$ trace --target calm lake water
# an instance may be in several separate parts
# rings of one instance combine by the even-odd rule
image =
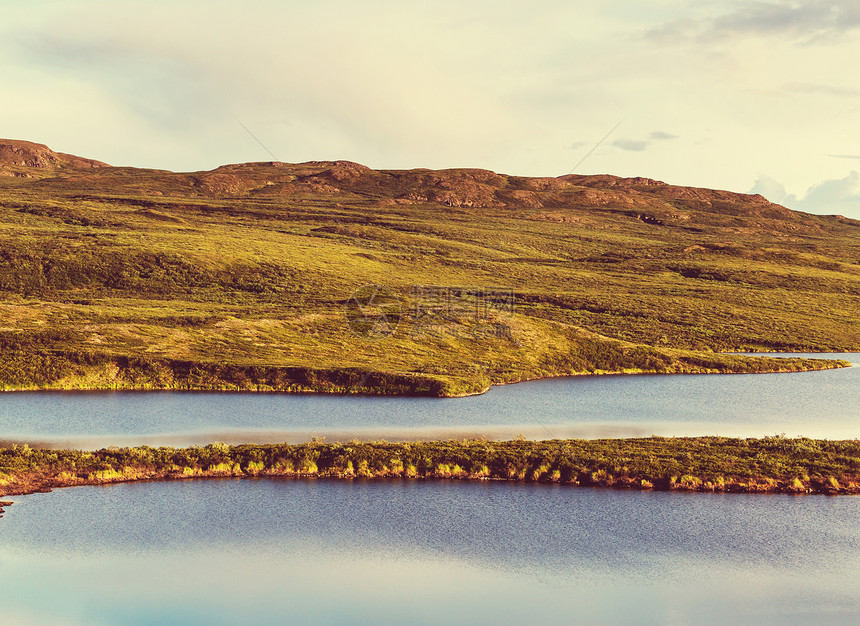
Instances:
[[[800,497],[626,492],[557,486],[462,482],[281,480],[268,479],[147,483],[70,489],[18,498],[0,522],[0,610],[4,624],[619,624],[731,624],[858,623],[860,613],[860,497]]]
[[[618,492],[559,486],[445,481],[347,481],[267,479],[190,481],[75,488],[17,498],[0,523],[0,618],[3,624],[508,624],[858,623],[860,612],[860,498]],[[549,380],[497,388],[484,396],[453,400],[356,397],[189,393],[13,393],[0,395],[0,438],[88,445],[241,441],[385,436],[389,438],[479,434],[506,438],[520,432],[533,437],[674,434],[762,435],[780,433],[843,438],[860,437],[860,368],[811,373],[745,376],[622,376]]]
[[[535,439],[579,437],[719,434],[729,436],[799,435],[831,439],[860,437],[860,366],[846,369],[790,374],[728,375],[601,376],[552,379],[493,388],[486,395],[454,399],[404,398],[268,394],[151,392],[29,392],[0,394],[0,439],[49,443],[86,448],[113,445],[187,445],[217,440],[231,442],[308,441],[313,435],[333,440],[386,438],[390,440],[474,436],[503,439],[522,434]],[[860,354],[855,354],[820,355],[860,363]]]

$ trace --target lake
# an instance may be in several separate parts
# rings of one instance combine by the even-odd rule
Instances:
[[[596,376],[550,379],[497,387],[483,395],[457,399],[196,392],[14,392],[0,395],[0,439],[55,444],[65,447],[96,448],[111,445],[188,445],[222,441],[229,443],[287,441],[306,441],[315,436],[334,440],[369,439],[395,440],[484,436],[495,439],[509,439],[521,434],[533,439],[674,435],[764,436],[778,434],[836,439],[857,437],[860,432],[860,366],[846,369],[787,374]],[[853,354],[818,355],[860,362],[860,354]]]
[[[0,522],[0,618],[4,624],[414,624],[503,624],[858,623],[860,612],[860,498],[847,497],[626,492],[553,485],[488,482],[247,479],[221,479],[84,487],[18,497]],[[860,368],[796,374],[711,376],[610,376],[547,380],[496,388],[482,397],[438,399],[195,393],[11,393],[0,395],[0,437],[61,444],[202,443],[216,439],[238,441],[308,440],[312,435],[346,439],[481,435],[506,438],[521,432],[533,438],[667,434],[794,435],[855,439],[860,431]]]
[[[169,483],[146,483],[70,489],[20,498],[0,522],[0,605],[4,623],[29,624],[502,624],[858,623],[860,608],[860,497],[806,497],[627,492],[551,485],[430,481],[222,480]]]

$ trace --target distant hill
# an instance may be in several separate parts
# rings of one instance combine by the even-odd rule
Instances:
[[[13,175],[17,174],[27,176],[27,169],[44,170],[54,170],[72,168],[86,168],[109,167],[105,163],[72,155],[55,152],[44,145],[25,141],[0,139],[0,175]]]
[[[858,222],[841,216],[824,217],[793,211],[760,196],[708,189],[677,186],[646,178],[624,178],[608,175],[575,175],[535,178],[504,175],[481,169],[415,170],[374,170],[350,161],[310,162],[295,164],[272,162],[226,165],[210,171],[186,173],[130,168],[112,168],[98,161],[53,152],[40,144],[0,140],[0,165],[64,171],[61,179],[45,183],[51,188],[60,188],[70,183],[92,191],[208,198],[246,197],[287,201],[314,198],[335,202],[374,201],[391,205],[435,204],[447,207],[483,209],[505,209],[527,213],[534,219],[564,222],[567,210],[586,209],[594,212],[627,210],[630,215],[646,223],[690,228],[696,225],[734,229],[739,235],[756,231],[820,233]],[[70,180],[70,168],[85,169]]]
[[[860,221],[791,211],[758,195],[676,186],[649,179],[608,176],[518,177],[479,169],[375,170],[348,161],[240,164],[187,173],[110,166],[24,141],[0,140],[0,346],[8,356],[0,368],[0,387],[139,387],[242,388],[447,395],[480,391],[490,384],[553,375],[618,372],[745,371],[809,368],[816,364],[748,360],[713,353],[734,350],[823,351],[860,350]]]

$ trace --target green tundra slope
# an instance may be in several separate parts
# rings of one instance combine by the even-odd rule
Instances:
[[[482,170],[375,171],[350,162],[264,163],[225,166],[209,172],[185,173],[112,167],[24,141],[0,141],[0,388],[210,388],[452,395],[478,392],[493,384],[547,376],[591,373],[773,371],[835,366],[834,362],[778,361],[716,354],[727,351],[860,351],[860,221],[798,213],[753,196],[609,176],[515,177]]]

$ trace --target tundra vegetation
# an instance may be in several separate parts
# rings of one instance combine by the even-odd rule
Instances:
[[[860,221],[792,212],[759,196],[673,186],[646,179],[572,175],[555,178],[525,178],[478,170],[376,171],[350,162],[260,163],[226,166],[208,172],[182,173],[117,167],[54,152],[35,143],[0,141],[0,389],[224,389],[407,394],[445,396],[482,392],[492,384],[550,376],[610,373],[772,372],[836,367],[847,363],[749,358],[723,354],[730,351],[860,351]],[[361,285],[385,285],[387,301],[350,299]]]
[[[161,447],[110,448],[94,451],[34,449],[22,444],[0,449],[0,497],[60,487],[159,479],[180,479],[210,477],[265,477],[367,479],[436,479],[499,480],[619,488],[718,492],[854,494],[860,492],[860,442],[777,437],[741,439],[719,437],[525,441],[493,441],[481,440],[408,442],[367,442],[327,443],[318,440],[301,444],[251,444],[232,446],[221,443],[185,448]]]

